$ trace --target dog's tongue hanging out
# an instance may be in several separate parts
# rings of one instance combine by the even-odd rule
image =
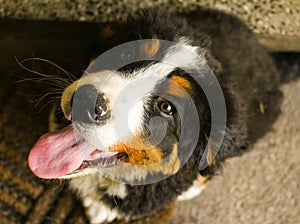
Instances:
[[[58,178],[65,175],[70,173],[78,168],[87,157],[85,157],[95,150],[95,146],[93,146],[84,140],[78,142],[78,138],[76,138],[76,134],[71,124],[70,125],[60,130],[55,132],[47,133],[40,137],[40,138],[33,147],[29,155],[28,162],[30,168],[35,175],[39,177],[47,179]]]

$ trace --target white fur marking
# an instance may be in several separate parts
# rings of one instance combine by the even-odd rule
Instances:
[[[70,187],[77,191],[80,197],[82,198],[83,204],[85,208],[86,214],[92,224],[97,224],[109,222],[113,221],[114,219],[118,219],[123,216],[118,212],[117,208],[111,208],[102,202],[100,201],[103,196],[102,192],[97,191],[98,187],[107,188],[106,193],[112,196],[116,196],[124,199],[127,195],[126,185],[104,178],[102,178],[97,172],[97,174],[86,176],[79,178],[72,179],[70,182]]]
[[[196,180],[195,180],[193,185],[187,190],[180,195],[178,196],[177,200],[180,201],[189,200],[197,196],[205,189],[206,185],[204,184],[199,185],[198,181]]]
[[[94,224],[98,224],[103,223],[110,222],[119,217],[121,217],[120,216],[117,211],[117,209],[112,209],[100,201],[92,200],[92,202],[89,206],[85,206],[86,208],[86,213],[89,218],[90,222]]]

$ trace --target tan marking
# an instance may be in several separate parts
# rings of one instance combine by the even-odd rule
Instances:
[[[207,153],[206,158],[208,165],[209,166],[213,165],[213,163],[214,163],[212,150],[210,142],[208,142],[208,149]]]
[[[208,178],[203,176],[199,174],[197,178],[196,185],[198,186],[205,185],[208,180]]]
[[[141,56],[151,56],[155,55],[158,51],[160,46],[160,44],[159,40],[155,37],[152,37],[154,38],[144,43],[140,46],[140,52]]]
[[[184,97],[188,96],[188,92],[191,92],[192,87],[189,81],[182,77],[177,76],[173,76],[168,83],[166,88],[166,92],[169,94],[179,97]]]
[[[147,145],[143,144],[142,140],[138,140],[133,143],[127,145],[123,144],[118,144],[110,148],[109,151],[126,152],[129,156],[127,163],[134,165],[139,165],[139,168],[144,170],[148,173],[160,172],[165,175],[170,174],[174,174],[179,170],[180,166],[180,162],[178,158],[178,150],[177,145],[174,145],[171,154],[168,155],[168,160],[164,160],[162,153],[160,148]]]
[[[116,145],[110,148],[109,151],[126,152],[129,156],[129,157],[127,162],[133,165],[147,165],[160,162],[162,159],[162,153],[161,153],[159,148],[152,146],[144,144],[142,140],[138,138],[126,144],[122,144],[122,143]]]
[[[113,36],[114,34],[115,36],[115,33],[111,28],[110,26],[107,26],[103,28],[100,32],[99,36],[100,40],[104,40],[109,38]]]
[[[193,181],[193,185],[192,185],[185,191],[180,194],[177,198],[180,201],[184,201],[189,200],[197,196],[205,189],[206,185],[207,178],[202,176],[199,174],[195,180]]]
[[[112,30],[110,26],[107,26],[105,27],[99,32],[98,37],[99,41],[105,41],[115,35],[115,32]],[[89,67],[93,65],[96,58],[97,57],[91,57],[88,64],[89,66]]]
[[[178,158],[178,149],[177,145],[174,145],[171,154],[169,155],[168,162],[163,162],[152,165],[154,166],[146,167],[146,169],[150,172],[161,172],[166,175],[169,174],[174,174],[179,170],[180,166],[180,162]]]
[[[80,79],[80,81],[78,80],[74,82],[65,89],[62,95],[61,100],[60,106],[62,109],[66,118],[69,120],[71,119],[71,114],[72,110],[71,105],[72,102],[71,101],[73,95],[77,89],[78,88],[81,86],[87,83],[85,81],[85,78],[83,82],[82,79]],[[80,86],[79,85],[80,83]]]
[[[265,108],[263,102],[260,102],[259,105],[259,109],[261,114],[265,114]]]
[[[207,151],[208,149],[206,156],[206,158],[208,166],[210,166],[214,165],[214,156],[212,146],[213,142],[209,139],[207,135],[204,132],[205,137],[207,141]]]

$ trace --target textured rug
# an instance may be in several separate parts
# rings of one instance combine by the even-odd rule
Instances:
[[[130,14],[134,14],[137,10],[152,7],[158,9],[163,9],[168,11],[185,12],[189,12],[201,7],[219,10],[238,17],[246,23],[257,35],[262,43],[270,49],[278,51],[300,51],[300,12],[300,0],[268,0],[264,1],[254,0],[181,0],[128,0],[124,1],[112,0],[90,1],[84,0],[67,0],[43,1],[27,0],[28,1],[17,0],[13,1],[0,1],[0,17],[5,18],[10,18],[44,20],[77,21],[88,21],[109,22],[123,20]]]

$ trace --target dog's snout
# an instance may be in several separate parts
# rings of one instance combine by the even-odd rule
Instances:
[[[108,101],[105,96],[103,92],[99,92],[93,85],[85,85],[78,88],[75,92],[73,96],[72,105],[72,118],[73,122],[76,122],[90,124],[105,124],[110,116],[110,111],[108,107]]]

